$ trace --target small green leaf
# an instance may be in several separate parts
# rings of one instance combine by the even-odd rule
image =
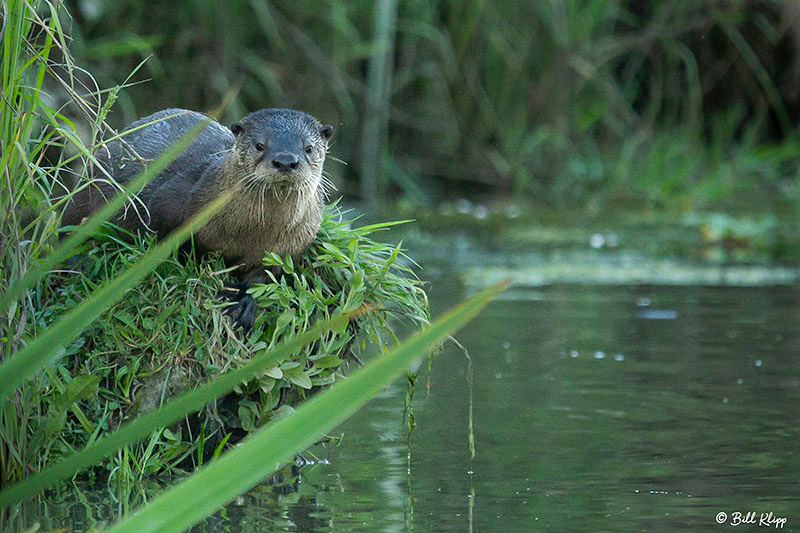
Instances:
[[[349,285],[352,291],[359,291],[363,285],[364,275],[363,271],[359,270],[354,272],[349,281]]]
[[[294,264],[291,255],[287,255],[283,264],[283,270],[288,274],[293,274],[294,272]]]
[[[262,297],[266,292],[268,286],[259,284],[249,288],[247,291],[248,294],[255,299]]]
[[[254,422],[255,420],[253,410],[250,406],[244,405],[240,405],[238,409],[238,415],[241,426],[245,431],[251,431],[256,428]]]
[[[34,452],[38,450],[44,442],[50,441],[60,434],[66,424],[67,416],[66,410],[57,407],[52,409],[51,413],[45,418],[41,420],[30,441],[29,446],[30,451]]]
[[[295,409],[289,405],[286,404],[274,410],[273,417],[272,419],[275,421],[284,419],[291,415],[295,414]]]
[[[264,394],[269,393],[273,390],[276,383],[276,379],[269,378],[265,377],[259,378],[259,387]]]
[[[225,445],[231,436],[233,434],[229,433],[222,439],[222,440],[218,446],[216,448],[211,459],[211,461],[213,461],[217,459],[221,453]]]
[[[335,376],[333,373],[323,376],[318,376],[310,378],[314,387],[318,387],[322,386],[329,385],[335,382]]]
[[[113,315],[113,317],[127,325],[131,326],[135,326],[135,321],[133,317],[128,313],[120,310],[121,311],[116,311]]]
[[[314,366],[319,369],[333,368],[340,366],[342,362],[340,358],[335,355],[327,355],[315,360],[314,361]]]
[[[312,385],[311,378],[304,373],[300,372],[300,373],[289,375],[288,378],[291,383],[305,389],[311,389]]]
[[[284,329],[287,325],[291,323],[294,318],[296,313],[293,308],[289,308],[284,311],[277,319],[275,327],[277,331]]]
[[[68,384],[67,389],[64,395],[64,407],[69,407],[75,402],[87,399],[97,394],[99,387],[100,378],[94,374],[90,376],[77,376]]]
[[[279,254],[272,252],[267,252],[264,257],[263,262],[265,266],[283,266],[283,260]]]
[[[281,369],[281,368],[276,366],[265,371],[264,373],[265,375],[275,379],[282,379],[283,377],[283,373]]]

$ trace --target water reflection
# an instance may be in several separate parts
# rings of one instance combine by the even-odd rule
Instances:
[[[475,364],[475,415],[477,458],[470,465],[466,434],[467,404],[463,356],[448,348],[432,368],[430,396],[419,407],[410,481],[415,531],[469,531],[471,511],[474,531],[570,530],[577,527],[597,530],[666,529],[709,529],[718,511],[753,510],[791,517],[800,491],[794,482],[799,469],[796,453],[799,364],[792,355],[800,345],[800,332],[793,307],[797,291],[781,288],[750,289],[566,286],[538,289],[537,299],[506,299],[493,305],[459,337],[472,351]],[[332,467],[344,478],[392,476],[399,483],[404,475],[387,468],[364,472],[344,466],[376,443],[362,440],[359,430],[374,415],[371,407],[344,427],[358,443],[338,449]],[[341,526],[350,531],[393,530],[403,526],[374,506],[373,524]],[[641,298],[649,298],[656,307],[675,310],[674,320],[656,320],[639,317]],[[336,522],[336,509],[353,497],[364,498],[360,493],[326,494]],[[394,408],[397,427],[402,427],[399,398]]]
[[[419,380],[410,477],[408,473],[402,383],[396,383],[336,431],[344,438],[312,450],[308,457],[318,462],[289,474],[279,487],[261,485],[200,525],[195,531],[246,531],[429,532],[565,530],[713,530],[717,512],[769,512],[788,519],[787,529],[796,528],[800,455],[796,453],[800,399],[800,313],[796,307],[800,294],[796,288],[756,288],[560,285],[516,290],[493,304],[457,337],[471,351],[474,367],[475,461],[470,460],[467,430],[469,404],[465,357],[450,345]],[[52,505],[30,508],[6,526],[13,531],[40,519],[45,529],[65,526],[81,531],[115,517],[125,505],[111,502],[108,494],[77,493],[68,486],[61,495],[48,495]],[[466,294],[456,277],[443,271],[432,283],[435,314]],[[670,312],[670,317],[642,314],[643,310]]]

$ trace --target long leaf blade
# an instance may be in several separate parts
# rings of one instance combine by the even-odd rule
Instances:
[[[109,533],[177,532],[187,529],[257,483],[345,419],[386,386],[413,362],[468,322],[473,317],[507,286],[508,282],[501,282],[478,294],[447,313],[434,323],[360,369],[349,378],[318,394],[303,404],[293,415],[269,425],[247,438],[236,448],[190,477],[112,527]]]

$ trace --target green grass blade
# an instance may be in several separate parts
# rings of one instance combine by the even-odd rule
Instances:
[[[431,325],[357,371],[349,378],[318,394],[300,406],[293,415],[266,426],[246,439],[236,448],[121,521],[108,531],[113,533],[180,532],[190,527],[260,481],[344,420],[385,387],[415,360],[423,356],[470,320],[508,285],[502,282],[476,295],[444,315]]]
[[[148,252],[131,268],[96,291],[80,305],[63,316],[30,342],[26,347],[0,365],[0,400],[9,396],[15,388],[30,377],[54,355],[69,344],[75,336],[89,324],[104,310],[119,301],[127,290],[136,285],[143,277],[171,254],[193,231],[201,226],[231,198],[230,192],[221,196],[171,234],[160,244]]]
[[[414,219],[404,219],[406,220],[401,220],[379,223],[359,227],[357,230],[360,234],[366,235],[374,232],[380,230],[387,229],[399,225],[409,223],[414,221]]]
[[[111,218],[115,213],[121,209],[126,201],[148,183],[181,154],[211,120],[200,123],[146,167],[144,171],[132,181],[119,193],[62,242],[52,253],[30,268],[21,280],[9,288],[0,298],[0,312],[4,311],[27,290],[31,287],[49,271],[71,255],[74,250],[97,230],[101,224]],[[53,122],[55,119],[51,112],[43,108]],[[84,154],[97,164],[92,154]],[[75,146],[82,146],[76,138],[74,142]],[[61,133],[68,135],[66,131]]]
[[[178,421],[188,414],[201,409],[216,398],[231,391],[238,385],[274,366],[294,352],[317,339],[326,332],[340,328],[353,317],[364,312],[362,309],[351,313],[343,314],[321,323],[304,333],[283,343],[269,351],[265,350],[254,356],[252,361],[243,366],[219,376],[196,389],[171,400],[159,409],[143,415],[111,434],[90,445],[66,459],[23,481],[6,488],[0,494],[0,510],[51,486],[59,481],[71,476],[109,456],[123,446],[137,441],[150,434],[156,429],[167,426]]]

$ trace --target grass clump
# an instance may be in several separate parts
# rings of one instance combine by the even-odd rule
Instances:
[[[54,368],[41,378],[42,390],[34,391],[43,416],[23,430],[30,434],[28,454],[46,458],[42,465],[67,456],[136,415],[158,408],[164,401],[231,368],[246,364],[254,352],[272,347],[326,319],[368,305],[374,309],[292,355],[180,425],[158,431],[150,439],[125,448],[101,468],[115,482],[127,482],[194,468],[270,420],[289,414],[296,403],[340,378],[371,342],[381,349],[396,338],[393,317],[419,326],[428,322],[428,302],[424,291],[399,248],[371,240],[371,233],[388,228],[392,223],[353,228],[338,205],[326,206],[321,231],[299,262],[267,253],[264,265],[281,270],[270,282],[250,288],[260,307],[255,326],[248,336],[232,329],[216,294],[232,274],[217,255],[200,258],[190,251],[175,252],[119,303],[108,309],[63,352]],[[112,231],[104,231],[77,259],[72,271],[53,275],[35,320],[42,328],[143,256],[151,238],[122,240]]]

